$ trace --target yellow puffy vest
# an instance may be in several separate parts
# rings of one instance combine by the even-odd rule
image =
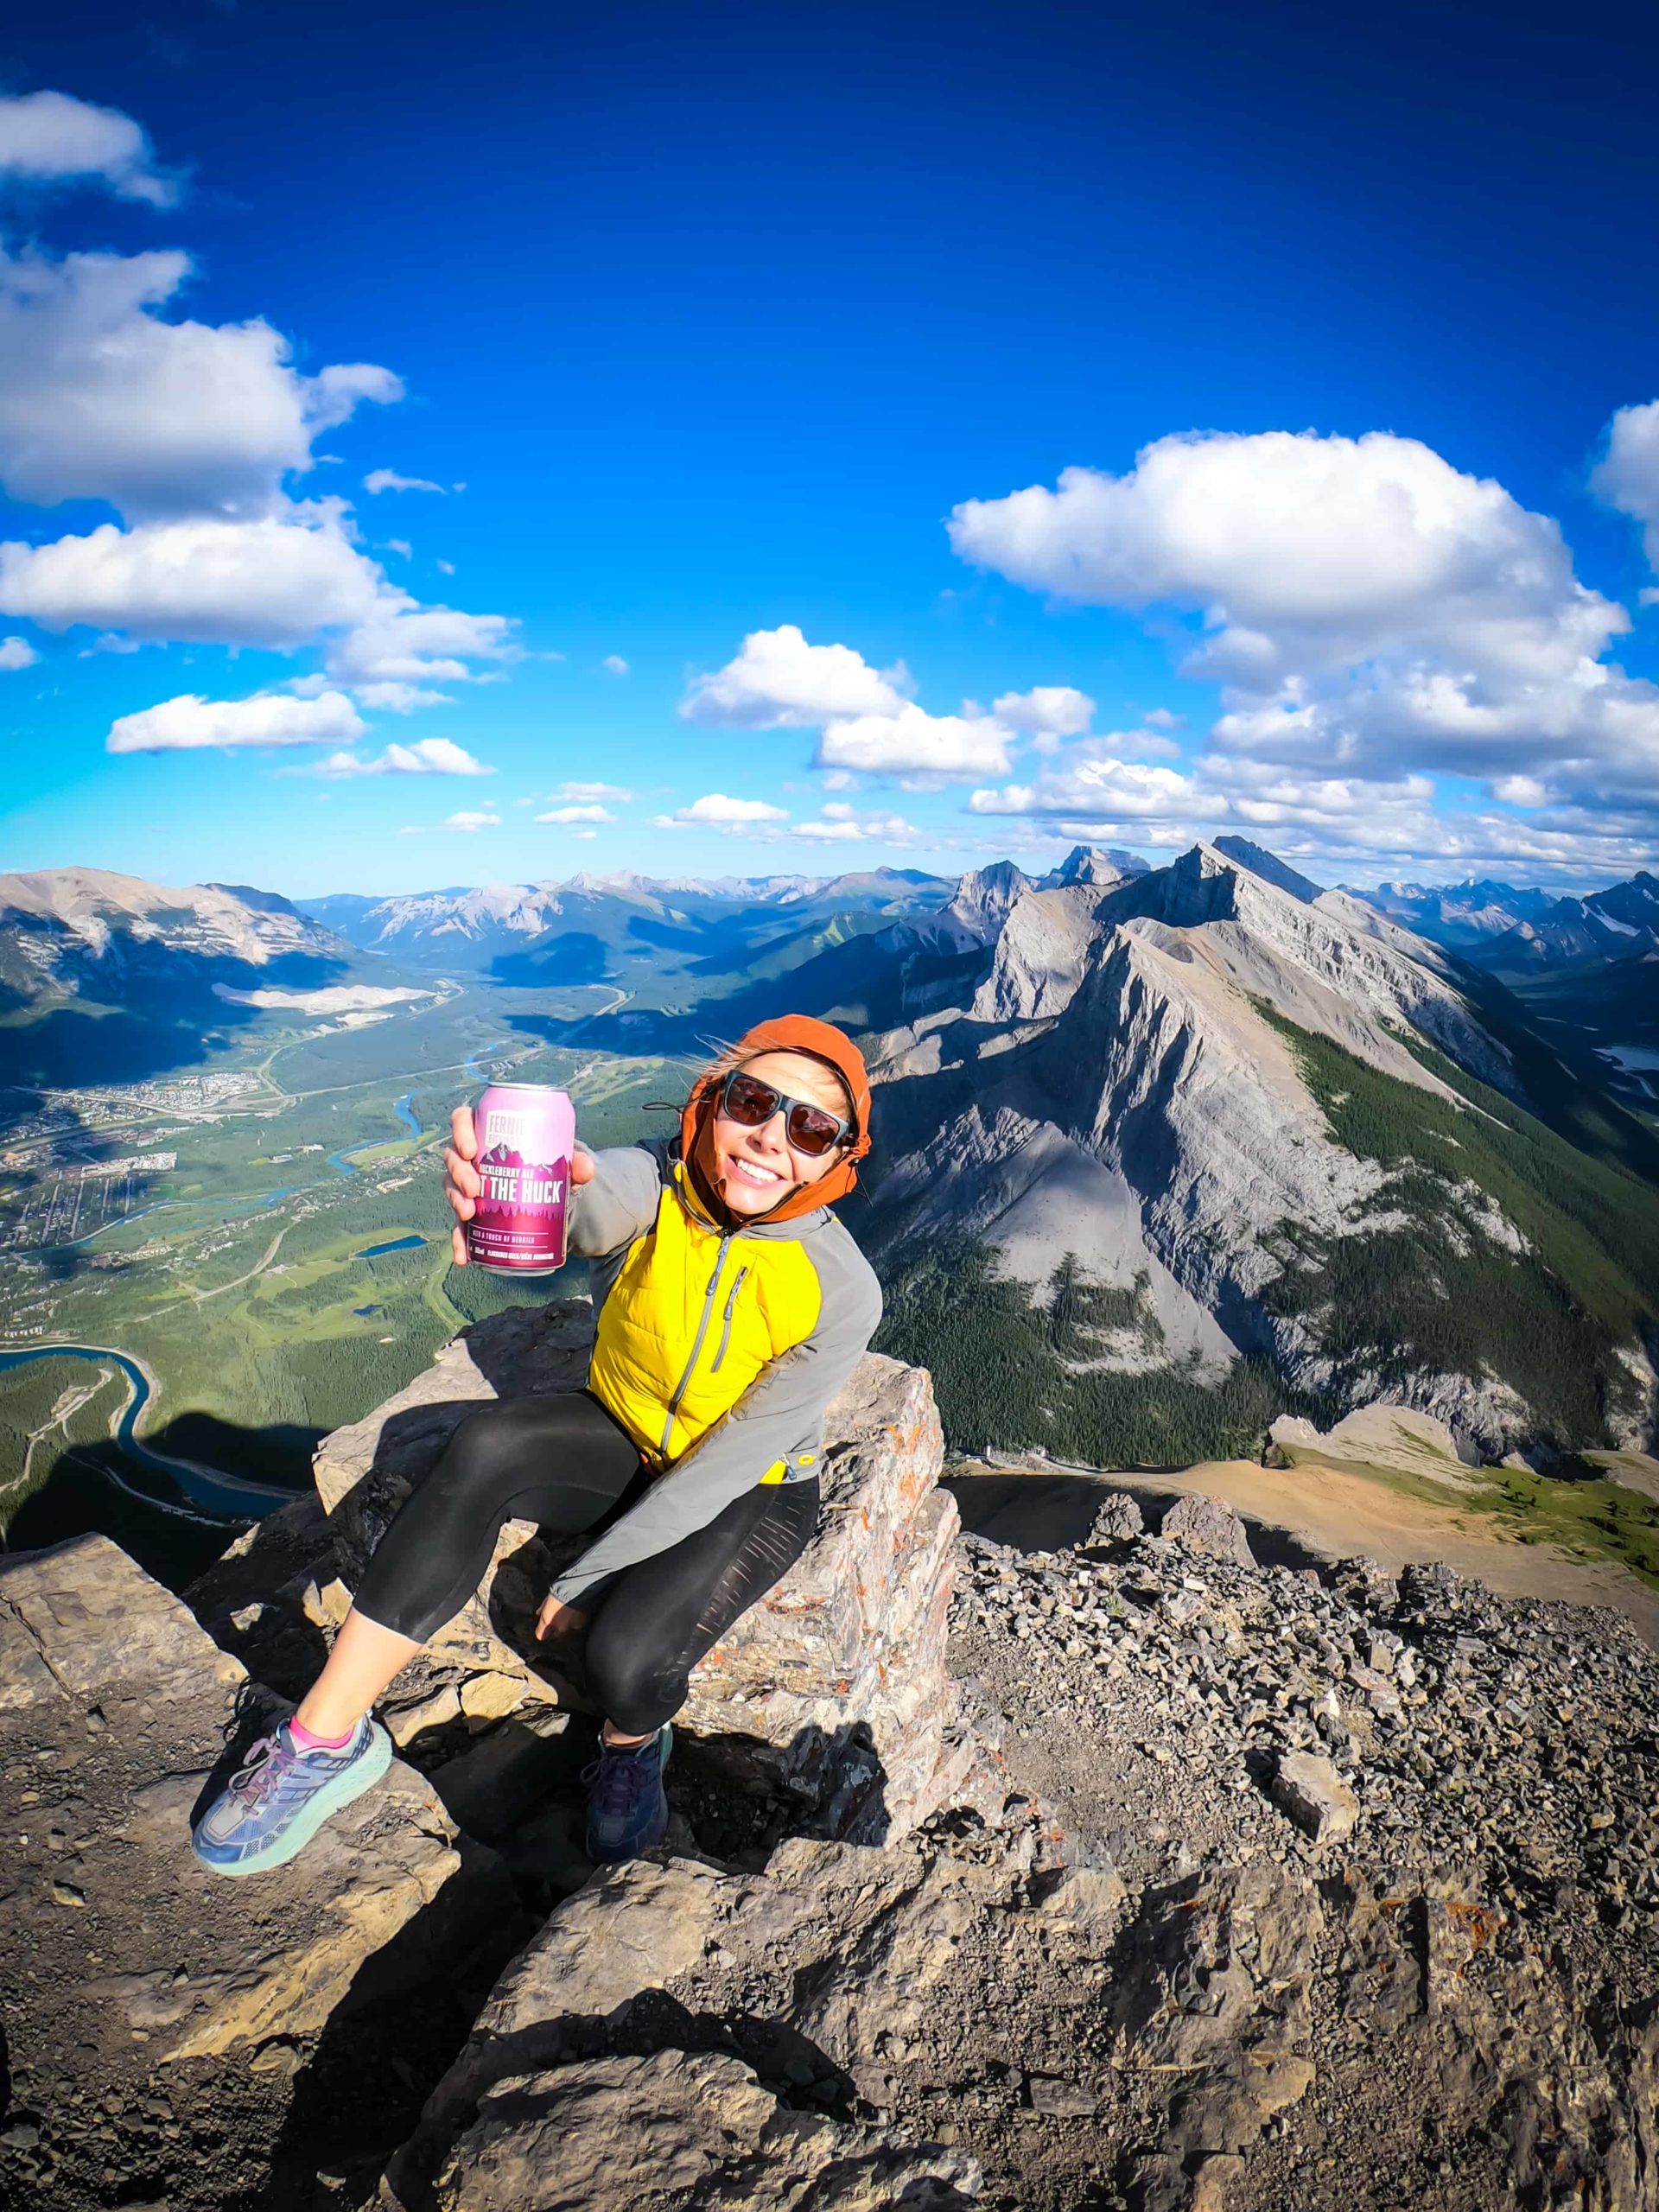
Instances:
[[[683,1194],[684,1167],[677,1163],[650,1231],[633,1240],[600,1315],[588,1386],[635,1442],[644,1459],[660,1468],[675,1461],[731,1409],[772,1360],[808,1338],[817,1324],[823,1299],[817,1274],[802,1243],[793,1236],[721,1230],[692,1217]],[[759,1478],[766,1483],[783,1479],[781,1460]]]

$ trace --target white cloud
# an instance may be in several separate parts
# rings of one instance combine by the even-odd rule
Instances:
[[[636,794],[630,789],[602,782],[585,781],[566,781],[559,786],[558,796],[564,800],[584,801],[607,801],[621,804],[631,804]]]
[[[511,619],[492,614],[476,615],[442,607],[423,607],[406,594],[385,588],[370,615],[328,649],[329,673],[345,683],[464,681],[475,675],[467,664],[472,658],[502,660],[513,658],[518,651],[509,634],[517,625]]]
[[[447,817],[443,827],[451,830],[469,833],[501,826],[501,817],[491,810],[463,810]]]
[[[451,740],[429,737],[410,744],[391,743],[377,759],[365,760],[346,752],[335,753],[320,766],[317,773],[330,778],[391,775],[482,776],[497,772]]]
[[[52,632],[83,624],[147,639],[288,648],[308,641],[324,628],[369,622],[389,590],[379,570],[350,543],[331,507],[242,521],[207,518],[143,524],[129,531],[110,524],[36,547],[16,542],[0,544],[0,613],[25,615]]]
[[[1142,718],[1147,726],[1155,729],[1166,732],[1183,727],[1185,718],[1167,709],[1159,708],[1147,711]]]
[[[402,397],[403,385],[391,371],[367,364],[336,365],[308,377],[293,369],[289,340],[262,320],[219,326],[161,317],[193,269],[188,255],[175,251],[72,254],[61,260],[0,249],[0,480],[14,499],[45,505],[75,498],[107,500],[131,521],[200,514],[253,516],[278,506],[283,476],[312,467],[312,442],[321,431],[345,421],[360,402],[390,403]]]
[[[1277,433],[1167,437],[1144,449],[1123,478],[1071,467],[1053,491],[1035,486],[1000,500],[963,502],[950,518],[951,542],[963,557],[1061,597],[1140,610],[1161,604],[1198,616],[1202,628],[1184,672],[1221,683],[1225,712],[1212,735],[1226,752],[1382,779],[1417,767],[1485,779],[1563,763],[1579,791],[1659,788],[1659,689],[1602,661],[1610,640],[1630,626],[1624,609],[1579,583],[1556,523],[1522,509],[1498,484],[1461,474],[1422,443],[1376,432],[1357,440]]]
[[[772,631],[760,631],[746,635],[740,654],[720,671],[696,677],[678,709],[684,719],[702,724],[744,728],[811,728],[838,718],[897,714],[910,681],[902,665],[883,672],[872,669],[855,650],[841,645],[810,645],[798,626],[784,625]]]
[[[1644,544],[1649,565],[1659,571],[1659,400],[1618,410],[1611,423],[1607,452],[1592,474],[1592,486],[1606,502],[1644,524]]]
[[[376,681],[356,685],[354,694],[360,704],[373,709],[406,715],[416,710],[454,702],[448,694],[398,681]]]
[[[441,574],[452,577],[456,572],[454,563],[439,557],[435,564]]]
[[[1008,692],[994,700],[992,712],[997,721],[1023,735],[1073,738],[1086,733],[1096,708],[1094,700],[1079,690],[1067,686],[1039,686],[1025,694]]]
[[[161,207],[173,205],[178,195],[173,181],[156,170],[146,135],[136,121],[118,111],[96,106],[55,91],[45,90],[19,96],[0,97],[0,175],[44,183],[64,182],[78,178],[99,178],[118,195]]]
[[[406,540],[393,538],[385,542],[386,550],[395,553],[405,559],[412,557],[412,545]]]
[[[606,671],[617,677],[626,677],[629,672],[629,663],[620,655],[613,654],[605,657],[601,664]]]
[[[737,798],[717,792],[702,796],[687,807],[653,817],[654,826],[667,828],[687,826],[714,826],[730,830],[739,830],[758,824],[785,822],[786,810],[759,800]]]
[[[1007,772],[1009,764],[1007,750],[1014,734],[994,718],[931,715],[914,704],[903,703],[893,712],[830,721],[820,736],[814,763],[817,767],[939,779]]]
[[[536,815],[533,818],[537,823],[567,826],[581,823],[609,823],[616,819],[603,804],[568,804]]]
[[[371,471],[363,480],[364,487],[372,496],[389,492],[418,492],[443,495],[446,487],[432,480],[401,475],[392,469],[383,467]]]
[[[280,691],[259,693],[240,700],[212,701],[197,695],[181,696],[116,720],[108,734],[105,749],[111,753],[149,753],[212,747],[275,747],[352,742],[366,728],[349,699],[337,691],[307,699]]]
[[[967,804],[975,814],[1034,814],[1084,817],[1097,814],[1115,820],[1144,817],[1163,820],[1200,817],[1215,810],[1215,800],[1201,797],[1192,779],[1175,770],[1125,761],[1108,750],[1110,740],[1091,740],[1072,748],[1064,760],[1030,784],[975,790]]]
[[[822,819],[794,823],[782,836],[818,843],[847,842],[873,842],[893,845],[911,845],[930,842],[911,823],[897,814],[875,811],[860,814],[849,805],[826,804],[822,810]]]
[[[41,657],[36,650],[20,636],[10,636],[0,640],[0,671],[19,671],[37,664]]]

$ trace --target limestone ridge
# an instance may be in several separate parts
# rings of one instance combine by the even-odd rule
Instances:
[[[1510,1052],[1464,993],[1456,959],[1343,892],[1323,891],[1242,839],[1198,845],[1168,866],[1102,888],[1094,880],[1014,889],[982,977],[957,1001],[872,1039],[887,1165],[874,1194],[892,1231],[886,1264],[944,1236],[967,1235],[995,1248],[1005,1273],[1040,1291],[1069,1252],[1099,1285],[1140,1298],[1147,1325],[1101,1359],[1144,1368],[1154,1321],[1168,1358],[1217,1376],[1241,1351],[1267,1353],[1287,1383],[1345,1407],[1385,1395],[1445,1417],[1469,1444],[1500,1450],[1529,1434],[1532,1409],[1515,1382],[1486,1371],[1389,1373],[1344,1365],[1325,1338],[1317,1300],[1290,1313],[1269,1294],[1294,1258],[1284,1225],[1305,1241],[1376,1237],[1404,1225],[1396,1173],[1341,1141],[1307,1083],[1285,1024],[1333,1044],[1399,1085],[1446,1102],[1455,1094],[1410,1047],[1419,1041],[1502,1096],[1525,1104],[1525,1089]],[[1488,1192],[1439,1172],[1412,1179],[1414,1219],[1437,1217],[1452,1247],[1522,1254],[1527,1239]],[[1647,1378],[1632,1394],[1631,1441],[1651,1419],[1648,1353],[1634,1340],[1620,1354]]]
[[[123,998],[138,981],[171,976],[189,963],[265,968],[296,957],[344,964],[350,949],[276,894],[215,884],[176,889],[101,870],[71,868],[0,877],[0,980],[29,998],[78,996]]]

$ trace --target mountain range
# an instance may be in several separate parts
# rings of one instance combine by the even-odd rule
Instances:
[[[727,1034],[785,1005],[837,1020],[862,1037],[879,1088],[878,1147],[848,1216],[887,1283],[887,1346],[933,1369],[954,1443],[1039,1446],[1090,1464],[1170,1464],[1246,1447],[1279,1410],[1328,1417],[1381,1396],[1444,1417],[1472,1453],[1651,1440],[1659,1405],[1659,1057],[1643,1042],[1659,978],[1659,887],[1646,874],[1579,901],[1486,884],[1325,890],[1258,845],[1229,836],[1154,868],[1135,855],[1083,846],[1041,877],[1004,860],[953,880],[911,870],[672,882],[627,874],[393,898],[299,900],[216,885],[180,892],[85,869],[0,879],[0,989],[26,1074],[58,1066],[94,1039],[103,1079],[119,1076],[124,1033],[230,1020],[329,984],[406,996],[409,977],[460,972],[472,988],[606,984],[610,1010],[537,1023],[626,1055],[694,1052],[712,1023]],[[1510,976],[1500,947],[1542,943],[1539,971]],[[1617,954],[1548,950],[1580,925]]]
[[[1564,964],[1624,957],[1659,950],[1659,880],[1644,869],[1625,881],[1583,897],[1560,897],[1490,880],[1435,887],[1389,881],[1352,894],[1432,942],[1459,951],[1496,973],[1523,976]]]

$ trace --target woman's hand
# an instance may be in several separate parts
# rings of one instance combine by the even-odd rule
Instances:
[[[473,1217],[482,1184],[474,1163],[478,1156],[478,1141],[472,1108],[465,1103],[454,1109],[451,1118],[451,1141],[445,1153],[445,1196],[457,1220],[452,1232],[452,1255],[454,1265],[464,1266],[469,1262],[465,1225]],[[569,1176],[573,1185],[582,1185],[591,1180],[594,1171],[592,1155],[579,1147],[573,1153]]]
[[[544,1641],[550,1637],[557,1641],[568,1641],[580,1635],[588,1624],[588,1616],[550,1593],[538,1611],[536,1625],[537,1641]]]
[[[455,1265],[467,1265],[468,1255],[464,1224],[472,1218],[481,1185],[480,1178],[472,1163],[477,1157],[478,1147],[472,1106],[462,1103],[453,1110],[451,1119],[451,1141],[445,1153],[445,1196],[457,1219],[452,1232],[452,1255]]]

